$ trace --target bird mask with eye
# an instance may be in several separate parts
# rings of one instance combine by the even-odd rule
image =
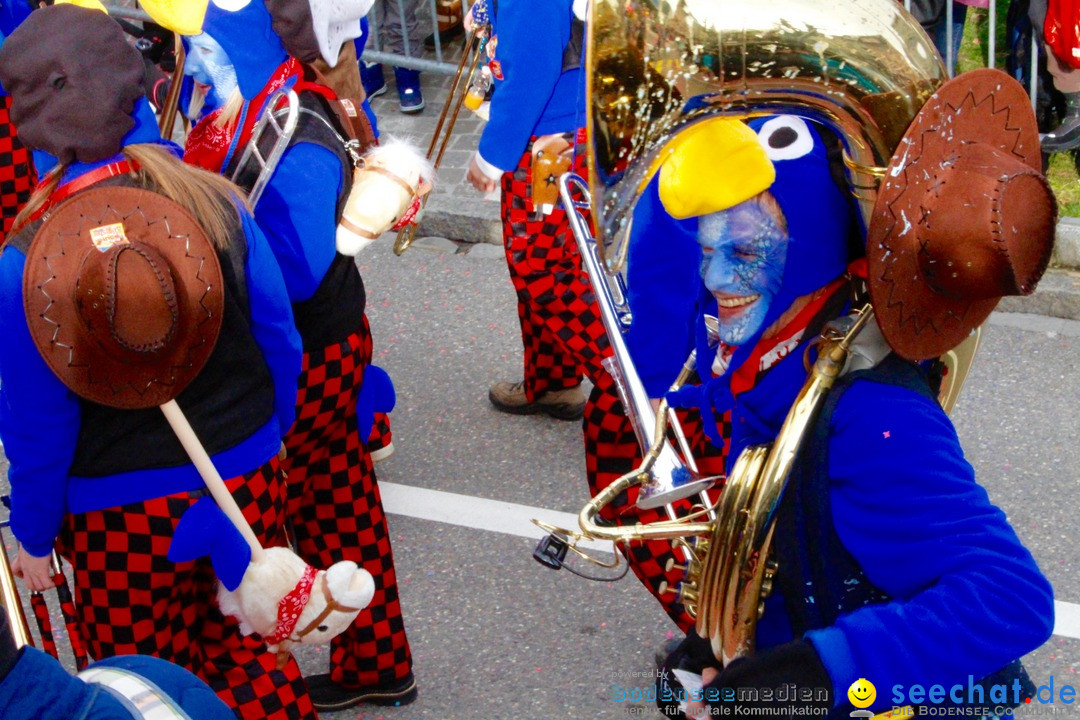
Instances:
[[[699,242],[706,251],[701,274],[712,295],[758,295],[760,304],[727,343],[735,345],[751,345],[799,297],[823,287],[843,273],[849,260],[848,239],[854,210],[843,190],[832,179],[827,146],[812,125],[799,117],[784,115],[757,118],[747,125],[725,117],[707,121],[683,133],[661,165],[659,175],[659,197],[668,213],[679,219],[697,217]]]

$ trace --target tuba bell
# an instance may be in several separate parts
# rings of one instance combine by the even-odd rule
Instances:
[[[636,202],[684,129],[719,116],[746,118],[770,114],[793,114],[829,127],[842,142],[848,183],[858,204],[865,231],[884,170],[910,122],[947,75],[940,57],[920,25],[893,0],[592,0],[588,26],[589,182],[564,177],[563,201],[568,209],[587,204],[573,198],[588,195],[596,231],[595,239],[582,219],[571,224],[592,281],[603,316],[617,319],[623,311],[603,287],[621,282],[628,256],[631,219]],[[583,508],[579,516],[582,537],[623,542],[665,538],[674,540],[690,558],[678,595],[722,664],[752,651],[761,597],[768,593],[775,566],[768,560],[775,512],[803,438],[862,332],[873,325],[869,303],[824,335],[817,360],[773,444],[747,448],[737,460],[715,507],[666,521],[618,528],[597,522],[598,513],[624,491],[646,481],[665,445],[666,402],[655,415],[635,411],[650,406],[639,383],[623,382],[630,397],[624,405],[647,450],[644,465],[611,484]],[[954,351],[952,379],[964,377],[975,341]],[[616,373],[636,378],[628,355],[615,353]],[[609,336],[626,329],[605,321]],[[955,399],[956,384],[942,392]]]

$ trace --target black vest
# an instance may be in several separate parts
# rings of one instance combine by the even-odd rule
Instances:
[[[365,288],[354,258],[336,252],[334,259],[312,297],[292,305],[295,323],[302,340],[304,352],[312,352],[343,341],[361,326],[366,303]],[[329,150],[340,160],[342,187],[337,199],[335,221],[339,220],[352,187],[353,175],[353,164],[340,139],[348,136],[323,98],[312,92],[303,92],[298,94],[301,108],[307,112],[301,112],[289,148],[301,142],[309,142]],[[249,192],[257,177],[257,168],[252,165],[243,167],[236,184]],[[273,138],[268,134],[259,145],[264,158],[269,155]],[[237,152],[223,174],[231,178],[242,153]],[[313,112],[329,122],[334,131],[318,118],[310,116]]]
[[[242,228],[237,217],[229,248],[218,253],[224,280],[225,298],[223,323],[217,343],[206,365],[197,377],[176,399],[208,453],[212,455],[238,445],[271,420],[274,408],[274,390],[268,367],[251,333],[245,269],[247,247]],[[177,467],[191,462],[160,410],[156,407],[142,410],[116,409],[81,399],[81,424],[70,474],[76,476],[97,477],[138,470]],[[8,242],[25,254],[42,221],[27,226]],[[138,186],[130,174],[100,182],[95,185]]]
[[[866,605],[889,602],[891,598],[870,582],[857,562],[843,545],[833,524],[829,495],[828,451],[831,419],[844,392],[859,379],[903,387],[936,401],[936,394],[917,365],[891,354],[874,368],[849,373],[838,380],[827,397],[796,461],[777,512],[774,548],[779,567],[775,580],[784,597],[794,636],[799,637],[809,630],[831,626],[841,616]],[[1011,687],[1014,679],[1019,679],[1022,687],[1021,700],[1034,696],[1035,687],[1020,661],[1016,660],[980,681],[984,697],[990,698],[990,685],[1001,684]],[[827,717],[847,719],[854,708],[845,700]],[[958,707],[947,698],[933,708]]]

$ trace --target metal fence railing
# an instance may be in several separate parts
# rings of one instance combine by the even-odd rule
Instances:
[[[404,0],[375,0],[386,4],[384,6],[394,11],[404,46],[404,53],[388,52],[383,48],[375,11],[369,12],[370,36],[363,55],[364,61],[377,62],[420,71],[451,75],[455,73],[457,64],[444,60],[444,50],[439,25],[439,8],[436,0],[423,0],[414,7],[418,16],[424,11],[426,17],[417,19],[421,27],[425,29],[430,28],[433,35],[434,45],[434,59],[422,56],[423,48],[412,48],[413,42],[409,36],[408,28],[410,24],[407,14],[409,8]],[[471,3],[461,0],[461,12],[467,12]]]
[[[945,9],[946,41],[943,56],[951,78],[954,74],[957,60],[954,56],[955,43],[954,4],[951,0],[946,0]],[[1036,104],[1038,76],[1038,65],[1040,42],[1040,33],[1033,31],[1029,55],[1030,63],[1027,74],[1029,81],[1028,93],[1034,108]],[[987,67],[994,68],[996,64],[997,34],[997,0],[989,0],[988,9]],[[912,0],[904,0],[905,8],[910,12],[912,8]]]

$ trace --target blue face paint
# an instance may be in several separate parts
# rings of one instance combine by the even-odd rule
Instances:
[[[206,32],[186,39],[190,49],[185,62],[184,73],[190,76],[197,83],[207,87],[206,104],[212,110],[223,106],[238,84],[236,71],[223,47]]]
[[[705,284],[716,300],[720,339],[728,345],[738,346],[750,339],[759,331],[780,288],[787,257],[788,238],[779,221],[758,196],[725,210],[700,217],[697,239],[702,248],[703,256],[700,273]]]

